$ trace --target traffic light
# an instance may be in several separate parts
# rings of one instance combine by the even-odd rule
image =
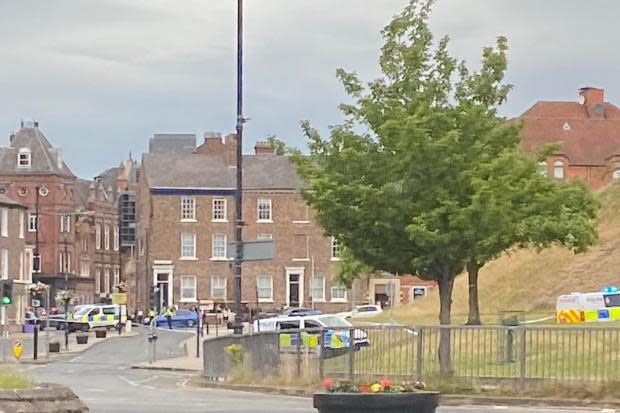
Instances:
[[[13,281],[11,280],[2,280],[1,283],[1,303],[3,306],[7,306],[11,304],[12,303],[13,287]]]

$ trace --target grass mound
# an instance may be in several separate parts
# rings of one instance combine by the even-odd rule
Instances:
[[[529,250],[516,251],[505,255],[483,267],[480,272],[479,283],[480,309],[483,323],[497,323],[501,311],[520,311],[523,317],[530,320],[553,315],[558,295],[574,292],[595,292],[606,286],[620,286],[620,195],[620,184],[615,184],[595,194],[601,204],[599,230],[599,243],[583,254],[574,254],[570,251],[556,247],[541,251]],[[395,321],[406,324],[438,324],[439,300],[437,291],[433,291],[429,297],[393,311],[392,317]],[[465,273],[455,280],[452,311],[454,324],[462,324],[467,320],[468,306],[468,281]],[[391,316],[387,311],[382,317],[384,321]]]
[[[17,373],[12,371],[4,370],[0,370],[0,389],[26,389],[32,386],[29,380]]]

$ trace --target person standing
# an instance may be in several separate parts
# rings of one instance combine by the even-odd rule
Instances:
[[[170,305],[168,308],[167,306],[165,313],[165,317],[166,317],[169,329],[172,329],[172,318],[174,315],[174,311],[172,307]]]

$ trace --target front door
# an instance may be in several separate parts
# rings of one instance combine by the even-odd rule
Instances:
[[[158,274],[157,277],[158,278],[157,282],[157,286],[159,289],[159,308],[160,310],[170,305],[169,300],[169,278],[168,280],[169,275],[167,272],[163,274]]]
[[[300,307],[300,274],[289,274],[289,307]]]

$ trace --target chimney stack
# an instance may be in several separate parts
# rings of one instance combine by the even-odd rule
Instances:
[[[254,147],[255,151],[255,155],[259,155],[266,154],[273,155],[277,152],[275,146],[265,141],[258,141]]]
[[[15,136],[15,132],[12,132],[9,137],[9,143],[12,143],[16,135]]]
[[[605,117],[604,93],[604,89],[591,87],[584,87],[579,90],[580,98],[580,102],[586,109],[589,117],[596,118],[601,118],[601,119]]]

